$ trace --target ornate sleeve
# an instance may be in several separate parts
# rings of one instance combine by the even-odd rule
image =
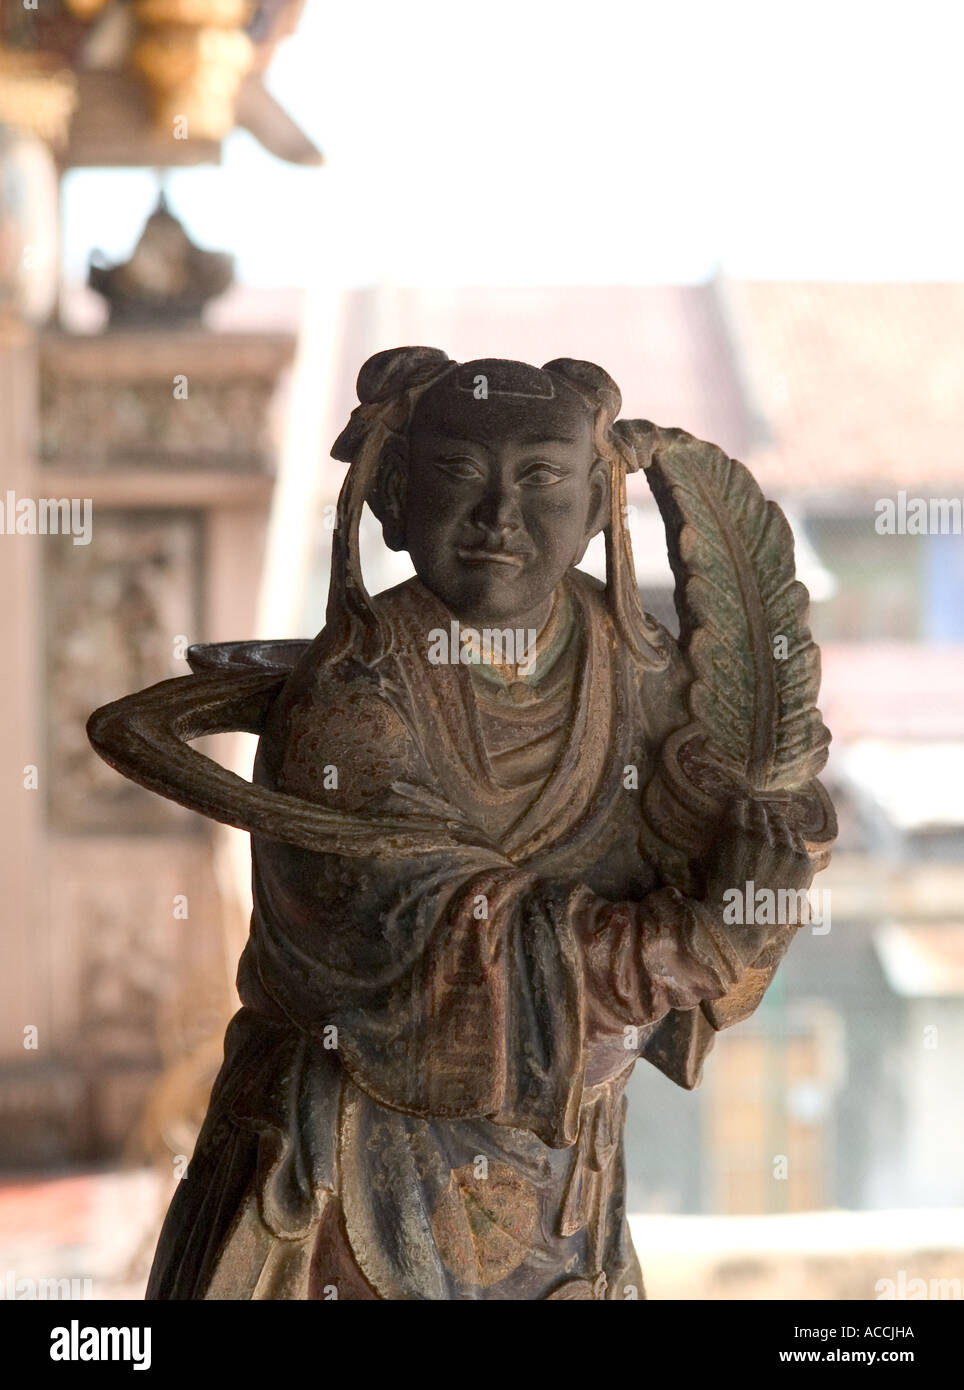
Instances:
[[[704,1001],[723,997],[739,982],[746,967],[738,952],[703,905],[686,897],[674,888],[664,888],[647,895],[641,902],[601,903],[589,908],[580,934],[587,985],[587,1027],[590,1037],[622,1032],[626,1025],[644,1026],[658,1021],[672,1010],[691,1010]]]

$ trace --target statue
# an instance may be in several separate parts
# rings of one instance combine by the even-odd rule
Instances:
[[[200,323],[205,305],[230,287],[234,276],[234,258],[226,253],[203,250],[191,241],[182,224],[172,215],[163,191],[154,210],[148,218],[135,249],[126,263],[108,265],[99,251],[91,253],[87,284],[107,301],[110,325],[115,328],[148,327],[154,324],[189,326]]]
[[[191,648],[192,672],[98,709],[87,726],[94,748],[120,772],[187,807],[252,833],[254,913],[237,980],[243,1006],[228,1026],[224,1060],[190,1167],[171,1203],[149,1282],[148,1299],[614,1300],[645,1296],[625,1217],[622,1139],[625,1081],[639,1058],[692,1089],[717,1031],[750,1016],[806,912],[737,924],[725,904],[749,882],[800,905],[836,834],[832,807],[818,780],[830,738],[816,710],[820,658],[806,625],[807,591],[794,578],[790,527],[741,464],[681,431],[618,418],[621,394],[605,371],[587,362],[450,361],[441,350],[409,347],[377,353],[360,370],[357,408],[331,452],[350,466],[338,503],[326,626],[313,641],[226,643]],[[642,611],[625,521],[625,475],[644,468],[665,522],[682,631],[677,641]],[[391,548],[409,550],[417,576],[373,598],[362,579],[357,528],[367,500]],[[261,735],[252,784],[190,749],[188,739],[238,728]],[[575,568],[592,536],[605,531],[607,584]]]

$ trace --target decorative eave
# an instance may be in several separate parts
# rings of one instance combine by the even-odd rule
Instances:
[[[265,87],[260,73],[252,73],[242,84],[236,102],[236,123],[251,132],[266,150],[289,163],[308,166],[321,166],[324,162],[324,155]]]
[[[304,165],[323,164],[322,153],[264,86],[264,77],[279,41],[295,32],[303,0],[114,0],[50,0],[50,12],[0,15],[0,99],[2,119],[34,130],[58,151],[60,167],[170,167],[221,162],[221,143],[238,125],[248,129],[268,151],[289,162]],[[18,118],[19,111],[46,113],[43,123]]]
[[[128,70],[82,70],[76,73],[77,101],[65,148],[60,152],[58,161],[62,169],[81,167],[168,167],[221,163],[221,141],[198,139],[177,140],[153,124],[141,80]]]
[[[220,163],[222,142],[197,138],[177,139],[154,124],[142,81],[131,72],[121,69],[77,71],[77,102],[64,150],[58,160],[63,169],[86,167],[175,167]],[[250,131],[269,152],[293,164],[320,166],[324,161],[322,153],[264,87],[261,73],[252,73],[244,80],[237,99],[236,124]]]

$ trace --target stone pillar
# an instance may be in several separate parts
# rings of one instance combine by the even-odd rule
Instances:
[[[37,374],[35,334],[24,327],[0,320],[0,501],[4,508],[0,542],[0,624],[3,675],[0,679],[0,1078],[0,1135],[18,1136],[31,1125],[40,1150],[53,1137],[58,1117],[70,1112],[77,1090],[58,1070],[53,1047],[50,982],[50,942],[43,909],[43,805],[49,778],[43,732],[40,667],[42,616],[40,593],[42,536],[16,533],[16,501],[36,497],[34,457]],[[26,1160],[38,1150],[28,1144],[18,1150]]]
[[[42,663],[42,700],[16,682],[17,717],[23,725],[32,711],[45,761],[31,806],[48,873],[24,964],[34,995],[17,986],[41,1018],[61,1096],[46,1107],[54,1127],[37,1106],[24,1111],[21,1129],[0,1136],[0,1162],[59,1162],[115,1156],[133,1132],[163,1066],[197,1055],[201,1082],[233,1004],[227,967],[240,931],[218,882],[217,831],[197,817],[121,779],[88,749],[83,724],[93,707],[161,679],[188,673],[183,651],[190,642],[250,637],[253,631],[275,464],[274,399],[295,350],[291,336],[176,331],[116,332],[85,338],[46,333],[39,340],[40,406],[32,476],[20,465],[29,496],[91,501],[90,542],[68,535],[9,539],[3,554],[18,587],[17,659]],[[22,1041],[11,1035],[0,1063],[0,1103],[17,1078],[9,1058]],[[3,850],[17,862],[30,821],[27,816]],[[8,821],[29,796],[6,789],[2,793]],[[10,755],[17,765],[27,762],[23,734]],[[236,762],[237,749],[214,750],[223,761]],[[43,579],[43,606],[30,586]]]

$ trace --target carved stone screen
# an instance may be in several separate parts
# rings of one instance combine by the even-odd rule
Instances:
[[[101,761],[91,757],[84,732],[85,712],[111,694],[184,673],[183,661],[175,658],[177,638],[196,640],[201,582],[201,527],[197,513],[132,510],[101,511],[94,507],[91,542],[76,546],[71,536],[49,537],[45,553],[45,607],[49,616],[46,651],[48,701],[46,711],[50,827],[62,832],[131,832],[183,828],[186,833],[197,833],[197,817],[117,776]]]

